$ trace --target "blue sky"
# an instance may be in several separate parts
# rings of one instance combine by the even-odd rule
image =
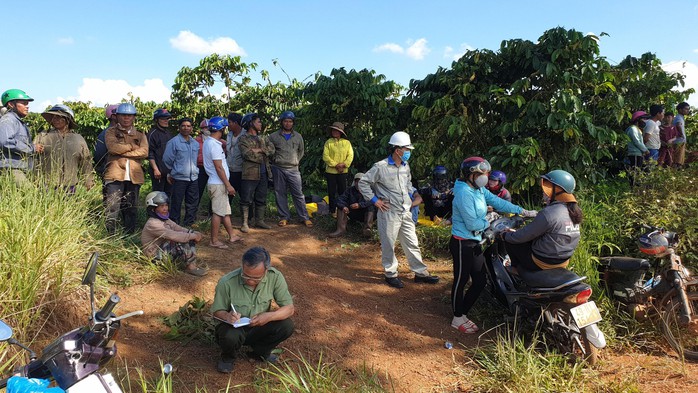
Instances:
[[[616,64],[626,56],[654,52],[671,71],[681,70],[688,75],[688,86],[698,87],[698,0],[682,1],[507,1],[404,0],[342,1],[144,1],[121,0],[113,2],[75,0],[58,2],[24,0],[2,2],[3,37],[0,67],[0,89],[21,88],[36,100],[31,110],[42,111],[45,106],[63,100],[90,101],[97,105],[118,101],[129,91],[147,100],[166,101],[176,74],[182,66],[195,66],[200,59],[211,53],[242,55],[244,63],[254,62],[271,73],[272,79],[286,81],[286,76],[271,63],[275,58],[291,77],[309,81],[316,72],[327,74],[334,68],[372,69],[405,86],[413,79],[421,79],[441,66],[448,68],[456,55],[472,48],[497,49],[502,40],[517,38],[536,40],[545,30],[558,26],[594,34],[607,33],[611,36],[600,38],[601,54]],[[689,101],[698,107],[698,94],[694,94]]]

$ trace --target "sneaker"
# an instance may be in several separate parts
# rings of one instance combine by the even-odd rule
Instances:
[[[388,285],[394,288],[396,288],[400,289],[404,287],[404,285],[402,281],[397,277],[385,277],[385,280]]]
[[[423,276],[415,275],[414,280],[415,283],[421,283],[436,284],[439,282],[439,278],[440,277],[431,275]]]
[[[308,220],[304,220],[304,225],[309,228],[313,227],[313,225],[312,221]]]
[[[194,266],[193,267],[189,267],[185,269],[185,273],[195,276],[200,277],[206,276],[209,272],[207,270],[200,267]]]
[[[281,227],[283,227],[288,225],[288,221],[286,220],[281,220],[278,222],[278,226]]]
[[[226,373],[227,374],[232,373],[234,365],[234,360],[220,359],[217,364],[217,371],[222,373]]]

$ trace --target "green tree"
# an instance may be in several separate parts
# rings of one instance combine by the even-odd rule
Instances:
[[[302,172],[307,173],[317,171],[324,173],[324,164],[322,160],[322,150],[328,136],[327,127],[337,121],[345,123],[345,130],[354,149],[354,162],[352,166],[357,171],[365,171],[376,161],[385,156],[388,137],[395,131],[403,128],[406,119],[400,117],[400,105],[399,96],[401,88],[397,83],[387,80],[385,76],[374,71],[365,69],[359,71],[340,68],[331,70],[330,75],[319,75],[315,81],[307,83],[302,92],[303,100],[305,104],[299,111],[299,126],[304,136],[308,153],[302,164]]]

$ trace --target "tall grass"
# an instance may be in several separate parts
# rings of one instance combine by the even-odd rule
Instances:
[[[4,279],[0,281],[0,317],[15,329],[15,333],[20,341],[29,345],[48,324],[70,321],[71,326],[86,322],[87,300],[81,305],[80,315],[70,315],[71,310],[77,310],[72,304],[68,307],[68,298],[80,284],[83,271],[90,254],[95,251],[103,252],[100,260],[107,268],[100,271],[110,277],[118,277],[117,261],[123,258],[142,262],[139,247],[126,237],[108,237],[105,232],[101,191],[98,186],[88,191],[80,186],[74,194],[50,187],[35,179],[26,185],[19,186],[7,172],[3,170],[0,175],[0,274]],[[0,347],[0,367],[7,368],[15,361]],[[51,335],[57,334],[56,327],[52,326]],[[58,329],[68,327],[60,325]]]
[[[567,356],[554,353],[541,353],[538,348],[543,345],[536,333],[528,340],[510,333],[499,334],[492,344],[476,348],[473,358],[480,369],[468,375],[469,379],[473,385],[473,391],[498,393],[559,392],[640,392],[632,376],[627,376],[623,379],[614,381],[602,380],[599,373],[591,369],[585,369],[584,363],[572,363]]]
[[[18,331],[21,337],[36,333],[42,326],[34,322],[41,320],[40,315],[52,312],[56,302],[78,285],[89,253],[98,249],[98,243],[94,235],[99,232],[95,198],[101,199],[96,190],[88,193],[83,189],[74,194],[68,194],[60,190],[38,186],[18,186],[6,173],[0,177],[1,200],[0,207],[0,237],[3,243],[0,249],[0,274],[7,279],[0,280],[0,315]]]
[[[322,352],[315,363],[301,355],[292,354],[296,357],[297,362],[286,362],[260,369],[260,373],[254,384],[255,390],[262,393],[285,392],[303,393],[326,392],[370,392],[381,393],[394,390],[387,390],[376,373],[365,365],[359,370],[348,373],[343,369],[333,364],[324,362]],[[390,384],[389,378],[386,384]]]

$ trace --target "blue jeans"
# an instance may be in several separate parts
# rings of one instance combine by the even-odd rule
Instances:
[[[649,158],[650,159],[656,162],[657,160],[658,162],[659,154],[659,149],[648,149],[650,153]]]

